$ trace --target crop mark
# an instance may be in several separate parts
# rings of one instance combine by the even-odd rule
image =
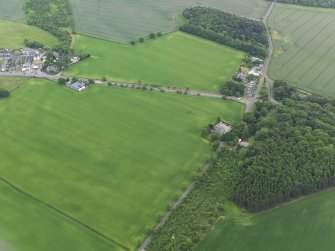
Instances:
[[[320,46],[327,42],[330,37],[334,35],[333,34],[331,31],[327,36],[322,42],[322,43],[317,45],[311,52],[312,53],[306,54],[308,55],[297,63],[297,65],[301,65],[299,64],[304,61],[314,54],[314,52],[318,49],[319,49]],[[289,77],[292,73],[296,71],[296,68],[292,67],[292,70],[289,72],[288,72],[286,76]],[[297,55],[304,50],[302,48]],[[291,61],[289,60],[285,62],[289,63]],[[327,27],[329,25],[328,23]],[[326,52],[327,54],[327,51]]]
[[[29,198],[43,205],[58,214],[74,222],[95,235],[104,240],[108,243],[112,244],[121,248],[128,251],[129,250],[127,247],[120,243],[114,240],[108,236],[91,227],[85,223],[84,223],[70,215],[47,203],[27,192],[23,190],[16,185],[3,178],[0,177],[0,181],[2,182],[17,192],[23,195],[24,196]]]

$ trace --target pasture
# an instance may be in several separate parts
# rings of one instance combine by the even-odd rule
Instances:
[[[242,214],[235,208],[229,212],[226,218],[218,221],[208,235],[204,242],[199,246],[198,250],[205,251],[268,251],[268,250],[275,251],[316,251],[327,251],[333,249],[335,242],[335,216],[334,212],[335,202],[335,190],[328,190],[299,200],[292,203],[288,203],[280,207],[254,215],[248,215]]]
[[[7,251],[17,250],[24,251],[41,251],[45,250],[52,251],[69,251],[73,250],[90,251],[111,251],[122,250],[108,243],[72,221],[52,210],[40,203],[14,190],[4,182],[0,181],[0,216],[0,250]]]
[[[287,80],[290,84],[306,90],[329,96],[335,96],[335,73],[334,71],[335,63],[334,59],[335,55],[335,10],[277,4],[269,20],[269,24],[274,42],[274,53],[269,70],[269,75],[274,79]]]
[[[22,1],[23,0],[0,0],[0,19],[20,20],[24,20],[25,19],[25,15],[23,10]]]
[[[46,80],[31,79],[8,98],[0,101],[0,132],[1,130],[0,153],[1,164],[0,176],[48,204],[53,206],[132,250],[139,244],[181,192],[188,184],[204,163],[206,157],[211,151],[209,144],[200,135],[201,129],[220,115],[230,123],[240,120],[245,106],[236,102],[211,99],[207,98],[101,86],[94,86],[81,94]],[[51,227],[44,231],[53,231]]]
[[[221,9],[225,11],[248,17],[259,18],[263,17],[265,11],[269,4],[269,2],[262,0],[171,0],[167,1],[163,0],[126,0],[128,1],[112,0],[105,1],[97,0],[70,0],[75,22],[75,31],[82,34],[123,43],[127,43],[142,36],[146,36],[150,33],[162,32],[165,33],[173,31],[177,29],[177,21],[183,10],[188,7],[199,6],[207,6]]]
[[[218,92],[220,86],[232,77],[240,65],[245,54],[240,51],[203,39],[180,32],[165,35],[165,36],[133,45],[123,45],[90,37],[78,35],[76,35],[74,49],[78,54],[89,53],[92,57],[70,67],[67,71],[66,75],[99,79],[105,77],[110,80],[125,82],[155,84],[163,86],[189,88],[201,90]]]
[[[49,33],[37,27],[28,25],[24,23],[11,21],[7,20],[0,20],[0,48],[8,48],[17,49],[25,47],[24,43],[24,39],[27,39],[31,41],[37,41],[43,43],[45,46],[50,47],[57,45],[59,43],[58,39]]]

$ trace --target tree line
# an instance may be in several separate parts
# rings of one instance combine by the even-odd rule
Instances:
[[[278,2],[282,2],[283,3],[299,5],[308,6],[316,7],[329,8],[335,8],[335,0],[299,0],[278,0]]]
[[[170,251],[174,250],[185,251],[195,250],[199,242],[205,238],[207,232],[219,217],[224,214],[224,205],[231,193],[239,174],[240,164],[239,160],[241,159],[242,152],[232,152],[228,150],[224,150],[219,153],[218,161],[208,170],[204,176],[200,178],[195,187],[184,201],[172,213],[166,224],[160,228],[153,238],[151,242],[146,250],[151,251]]]
[[[216,9],[204,7],[195,7],[184,10],[183,15],[185,22],[180,28],[180,30],[185,32],[205,38],[231,47],[245,51],[251,54],[262,58],[266,57],[268,42],[266,32],[266,28],[262,22],[236,16]]]
[[[57,47],[61,51],[65,52],[69,50],[71,43],[71,35],[66,29],[72,27],[72,20],[70,8],[69,4],[67,0],[26,0],[24,8],[28,18],[28,24],[37,26],[46,31],[52,34],[58,38],[61,42],[61,45]]]

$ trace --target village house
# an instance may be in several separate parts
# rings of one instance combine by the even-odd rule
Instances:
[[[85,83],[80,82],[76,82],[71,84],[70,83],[70,88],[71,88],[75,90],[80,92],[86,89]]]
[[[232,130],[231,126],[222,122],[220,122],[215,125],[214,126],[214,132],[218,134],[223,134],[227,133]]]

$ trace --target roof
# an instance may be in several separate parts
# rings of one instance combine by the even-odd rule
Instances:
[[[222,122],[219,123],[214,126],[214,132],[219,134],[223,134],[229,132],[231,130],[231,126]]]
[[[86,86],[85,85],[85,84],[80,82],[76,82],[70,85],[71,87],[72,88],[76,90],[78,90]]]

